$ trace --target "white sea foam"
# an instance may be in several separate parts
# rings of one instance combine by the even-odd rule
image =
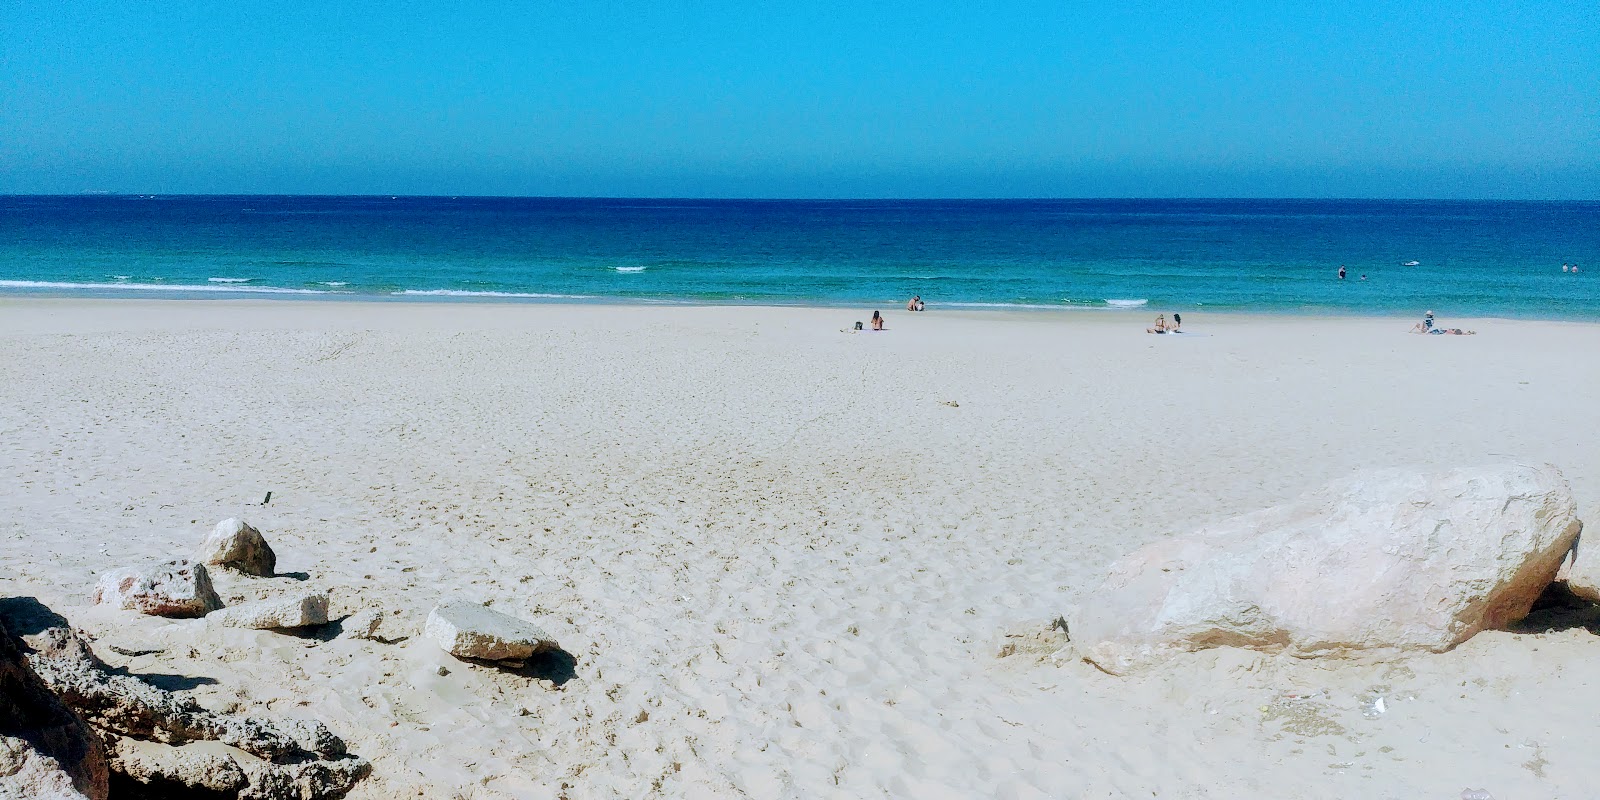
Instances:
[[[347,286],[349,282],[339,281],[326,281],[322,282],[319,282],[323,285],[333,287],[340,287]]]
[[[183,292],[207,292],[285,294],[326,294],[330,292],[320,290],[278,287],[202,284],[192,285],[121,283],[87,283],[40,281],[0,280],[0,289],[124,290]]]
[[[1148,299],[1106,299],[1105,302],[1108,306],[1119,308],[1133,308],[1145,306],[1148,302]]]
[[[211,283],[228,284],[243,283],[247,283],[254,279],[248,278],[224,277],[211,277],[206,280]]]
[[[112,278],[119,281],[124,281],[128,280],[132,277],[128,275],[113,275]]]
[[[958,308],[985,308],[1073,310],[1065,305],[1016,303],[980,302],[939,302],[937,307]]]
[[[444,289],[422,290],[409,289],[391,293],[395,295],[418,296],[478,297],[542,298],[547,299],[593,299],[594,295],[584,295],[483,291],[458,290]]]
[[[620,273],[636,273],[646,271],[646,266],[619,266],[614,269]]]

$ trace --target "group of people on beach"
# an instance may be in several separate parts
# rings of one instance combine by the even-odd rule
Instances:
[[[870,330],[877,331],[885,330],[883,318],[880,311],[874,310],[870,322]],[[919,296],[915,296],[907,303],[906,310],[916,312],[925,311],[925,305]],[[858,321],[854,325],[854,331],[860,331],[865,329],[863,323]]]
[[[1181,333],[1181,314],[1175,312],[1172,316],[1172,321],[1168,323],[1164,314],[1158,314],[1153,327],[1147,328],[1147,333],[1156,334]]]

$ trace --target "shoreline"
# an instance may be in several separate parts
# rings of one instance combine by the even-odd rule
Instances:
[[[218,297],[141,296],[109,296],[66,294],[17,294],[0,292],[0,308],[69,308],[75,305],[134,308],[143,305],[295,310],[342,307],[441,309],[614,309],[638,312],[661,310],[718,310],[734,312],[854,311],[865,314],[877,309],[888,315],[918,318],[1096,320],[1133,320],[1176,311],[1208,325],[1258,321],[1341,322],[1367,321],[1414,322],[1421,318],[1421,309],[1414,314],[1312,309],[1247,311],[1149,305],[1132,308],[1077,306],[1048,307],[1020,305],[934,305],[930,311],[907,313],[899,302],[893,305],[806,303],[721,303],[682,301],[630,301],[625,298],[598,298],[590,300],[483,297],[353,296],[335,298],[303,295]],[[1455,328],[1470,324],[1554,324],[1578,326],[1600,326],[1600,318],[1493,316],[1454,316],[1439,314]]]

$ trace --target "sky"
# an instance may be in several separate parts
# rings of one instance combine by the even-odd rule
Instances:
[[[706,197],[1352,197],[1600,199],[1600,4],[1591,1],[1234,3],[651,2],[148,2],[0,2],[0,193],[254,193]]]

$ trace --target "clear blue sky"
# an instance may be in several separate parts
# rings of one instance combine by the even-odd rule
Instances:
[[[0,6],[0,192],[323,193],[792,197],[1196,196],[1600,198],[1600,6],[1595,2],[1231,2],[1200,10],[1187,3],[1089,3],[756,2],[270,3],[11,0]]]

